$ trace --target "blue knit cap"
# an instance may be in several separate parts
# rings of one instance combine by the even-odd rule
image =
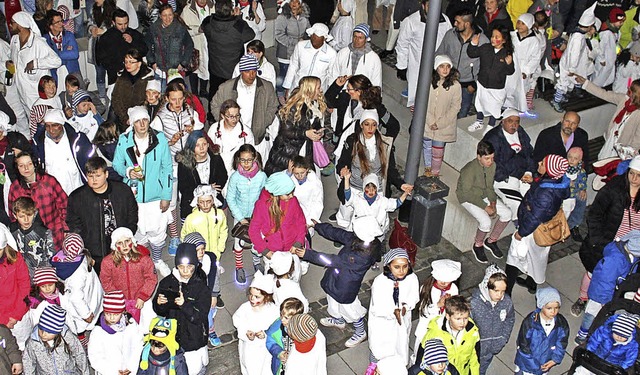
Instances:
[[[538,308],[542,309],[546,304],[556,302],[561,303],[561,297],[559,293],[555,288],[551,287],[545,287],[543,288],[537,288],[536,294],[537,306]]]
[[[354,34],[356,32],[362,33],[369,42],[370,38],[370,29],[369,25],[365,23],[361,23],[356,26],[355,27],[353,30]]]
[[[48,305],[43,311],[40,317],[38,328],[46,332],[53,334],[57,334],[61,333],[64,327],[65,323],[66,315],[66,311],[58,305]]]
[[[241,72],[254,70],[258,70],[259,65],[257,60],[256,57],[250,54],[247,54],[242,56],[239,62],[239,71]]]
[[[275,196],[285,195],[291,193],[295,188],[295,184],[285,171],[281,171],[273,174],[268,178],[265,185],[265,189],[270,193]]]
[[[88,92],[84,90],[80,89],[73,94],[72,99],[72,104],[73,108],[75,108],[82,102],[88,99],[91,102],[91,98]]]

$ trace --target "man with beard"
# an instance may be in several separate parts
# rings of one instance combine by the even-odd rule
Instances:
[[[533,158],[536,163],[544,159],[545,156],[552,154],[560,155],[565,158],[567,157],[567,151],[572,147],[580,147],[583,152],[583,165],[587,166],[589,162],[588,147],[589,136],[585,130],[579,127],[581,119],[577,112],[571,111],[567,111],[563,117],[561,122],[542,131],[537,138],[533,153]]]

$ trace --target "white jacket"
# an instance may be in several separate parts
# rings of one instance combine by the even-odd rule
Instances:
[[[262,34],[266,28],[266,19],[261,2],[257,2],[257,7],[255,11],[255,15],[256,15],[260,18],[260,22],[258,23],[255,22],[255,19],[251,20],[249,18],[249,10],[250,6],[246,6],[241,9],[242,18],[254,32],[255,34],[254,40],[262,40]]]
[[[608,86],[614,82],[615,74],[615,64],[617,56],[617,51],[618,33],[614,33],[610,30],[604,30],[599,33],[600,39],[600,46],[599,53],[595,60],[595,71],[591,80],[592,83],[600,87]]]
[[[351,13],[347,16],[339,16],[331,29],[330,35],[334,38],[330,43],[330,44],[334,49],[339,50],[347,46],[352,40],[353,29],[355,25],[356,4],[354,0],[342,0],[342,6],[345,12]],[[334,14],[338,14],[337,7]]]
[[[397,62],[395,66],[399,69],[407,69],[408,95],[407,108],[414,105],[421,59],[424,34],[426,23],[421,21],[421,12],[417,11],[409,16],[401,22],[396,47]],[[439,23],[435,46],[437,50],[446,32],[452,28],[450,20],[446,15],[442,14],[444,21]]]
[[[300,184],[293,174],[291,177],[295,185],[294,195],[298,200],[305,216],[306,222],[308,224],[312,224],[312,219],[320,222],[320,217],[323,210],[323,204],[324,194],[322,182],[318,176],[312,171],[308,171],[306,182]]]
[[[65,297],[67,297],[69,302],[67,306],[63,306],[67,311],[66,323],[70,330],[76,335],[85,331],[93,329],[97,322],[102,309],[103,291],[100,281],[94,269],[89,272],[87,269],[87,258],[85,257],[74,273],[64,281],[65,289]],[[89,324],[83,320],[92,314],[94,318]]]
[[[371,81],[372,85],[382,87],[382,67],[380,57],[372,50],[360,58],[356,68],[355,74],[361,74],[366,76]],[[348,46],[338,51],[336,59],[332,67],[332,83],[337,77],[346,75],[348,76],[355,75],[352,71],[351,51]]]
[[[286,374],[324,375],[327,375],[327,365],[326,342],[326,338],[319,329],[315,335],[316,340],[314,346],[308,353],[301,353],[296,350],[295,345],[292,346],[286,365]]]
[[[612,87],[614,92],[619,93],[626,94],[631,82],[636,79],[640,78],[640,64],[630,61],[624,66],[618,66],[615,76],[615,79]]]
[[[298,83],[301,78],[307,76],[315,76],[321,79],[323,92],[332,83],[331,70],[331,66],[335,60],[337,54],[335,50],[325,42],[318,50],[314,49],[309,40],[303,40],[297,44],[291,57],[287,74],[282,86],[286,89],[293,89],[298,86]]]
[[[533,77],[535,73],[540,70],[540,61],[542,57],[542,51],[540,47],[540,41],[535,33],[530,33],[521,40],[517,31],[511,31],[511,37],[514,49],[514,59],[518,61],[521,73],[527,76],[527,78],[523,80],[523,84],[525,93],[534,87],[536,77]]]
[[[127,369],[133,374],[137,374],[140,357],[144,345],[142,332],[140,332],[138,324],[131,318],[129,323],[123,331],[112,334],[107,333],[99,324],[92,330],[88,346],[88,356],[91,366],[95,371],[95,375],[103,375],[118,374],[119,370]]]
[[[309,304],[308,300],[304,295],[301,290],[300,284],[290,279],[279,279],[280,287],[274,286],[274,290],[273,297],[276,306],[280,306],[285,299],[290,298],[296,298],[302,302],[304,309],[305,313],[309,311]]]
[[[352,231],[352,224],[355,219],[362,216],[371,216],[375,217],[383,233],[386,233],[389,223],[389,218],[387,212],[394,212],[398,207],[398,199],[394,198],[388,198],[379,192],[375,200],[370,206],[364,197],[364,193],[355,189],[351,189],[351,194],[349,199],[345,202],[345,206],[352,206],[354,211],[353,217],[347,229],[348,231]]]
[[[238,334],[238,343],[239,357],[242,375],[271,375],[271,355],[266,347],[266,337],[263,339],[254,338],[254,340],[249,340],[246,334],[249,331],[257,332],[262,331],[266,331],[270,326],[279,316],[279,308],[273,303],[269,303],[263,306],[257,311],[252,308],[249,302],[244,302],[236,311],[233,315],[232,320]]]
[[[219,154],[223,160],[229,177],[234,170],[233,167],[233,159],[236,152],[243,144],[254,144],[254,137],[250,128],[245,125],[244,130],[246,136],[240,137],[242,133],[242,127],[239,122],[231,131],[226,130],[223,124],[223,120],[222,120],[211,125],[208,132],[208,135],[212,142],[219,147]],[[218,135],[218,126],[220,126],[220,131]]]
[[[559,63],[559,76],[556,88],[566,92],[572,89],[576,83],[574,77],[570,77],[569,74],[574,73],[583,77],[587,77],[589,63],[588,62],[588,55],[589,51],[586,44],[585,34],[578,32],[571,33],[571,35]]]
[[[159,132],[163,132],[168,142],[172,139],[173,135],[179,131],[183,131],[188,126],[193,125],[193,130],[200,130],[204,128],[204,125],[200,122],[198,114],[195,109],[185,104],[184,109],[179,113],[173,112],[168,108],[169,104],[165,104],[158,112],[156,116],[151,123],[150,127]],[[174,158],[176,153],[185,147],[189,133],[184,131],[182,138],[173,145],[169,146],[171,152],[172,160],[174,164],[174,176],[177,170],[175,168],[177,165]]]

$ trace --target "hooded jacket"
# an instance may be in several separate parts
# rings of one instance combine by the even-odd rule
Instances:
[[[477,326],[471,318],[462,332],[462,339],[459,344],[455,343],[456,340],[447,329],[447,320],[445,315],[433,318],[429,323],[426,336],[422,339],[420,347],[417,353],[416,360],[421,362],[424,352],[424,343],[431,339],[440,339],[444,344],[447,349],[449,362],[454,365],[461,375],[479,375],[479,357],[478,357],[480,338],[479,331]]]
[[[611,301],[619,278],[625,278],[631,269],[632,263],[629,256],[629,252],[625,249],[626,241],[613,241],[606,246],[603,251],[603,258],[598,262],[593,271],[590,285],[587,293],[590,300],[597,302],[603,305]],[[638,257],[634,256],[634,262]]]
[[[240,172],[236,171],[230,175],[226,199],[230,211],[235,221],[238,222],[242,220],[251,218],[255,204],[259,197],[266,182],[267,177],[265,173],[260,171],[252,178],[244,177]]]
[[[216,77],[226,79],[231,79],[234,67],[245,53],[244,44],[254,39],[255,33],[247,23],[240,17],[233,16],[227,17],[223,17],[217,14],[213,14],[203,20],[201,27],[206,38],[209,56],[209,70],[210,74]]]
[[[518,215],[519,225],[518,232],[520,236],[525,237],[534,232],[539,225],[548,221],[553,218],[562,207],[563,200],[569,198],[570,192],[570,181],[568,177],[564,176],[558,180],[546,179],[532,183],[530,188],[523,198],[518,209]]]
[[[288,2],[282,6],[282,13],[276,18],[275,25],[275,39],[277,44],[276,55],[279,62],[288,62],[298,42],[306,36],[306,29],[311,27],[308,17],[310,13],[308,5],[303,2],[301,4],[302,10],[299,16],[295,17],[291,14],[291,9]]]
[[[188,233],[198,232],[205,238],[207,251],[213,252],[218,260],[225,249],[225,245],[228,234],[228,227],[225,212],[219,208],[212,208],[209,213],[205,213],[199,210],[198,207],[194,207],[191,212],[186,218],[182,225],[181,234],[182,240]]]
[[[0,257],[0,280],[2,280],[2,288],[0,288],[0,324],[6,325],[9,321],[9,317],[20,321],[28,310],[27,304],[23,300],[29,295],[30,285],[29,271],[22,255],[18,251],[16,260],[13,264],[9,264],[5,256]]]
[[[149,250],[138,244],[137,249],[141,254],[137,262],[122,260],[117,267],[113,260],[113,252],[103,259],[101,268],[100,279],[103,288],[105,292],[110,292],[118,290],[123,292],[125,300],[134,300],[141,299],[147,302],[153,294],[157,283],[157,278],[152,260],[149,255]]]
[[[552,359],[557,365],[561,363],[564,357],[567,346],[569,333],[570,329],[567,320],[560,314],[556,315],[555,320],[555,325],[548,336],[540,322],[540,309],[536,309],[525,317],[520,328],[516,343],[517,349],[515,363],[522,371],[536,375],[542,375],[541,365]]]
[[[446,32],[439,47],[434,55],[447,55],[452,59],[453,65],[459,71],[460,75],[459,82],[462,84],[474,84],[478,77],[478,73],[480,68],[480,58],[471,58],[467,53],[467,49],[471,44],[471,40],[475,35],[479,35],[479,46],[490,42],[489,40],[476,25],[474,26],[472,36],[466,41],[463,40],[456,28],[452,28]]]
[[[87,360],[87,356],[79,340],[70,330],[65,327],[61,334],[64,341],[69,347],[69,352],[66,351],[64,342],[57,346],[53,352],[49,351],[41,340],[38,334],[38,328],[35,327],[30,337],[27,341],[23,355],[23,373],[28,375],[37,374],[68,374],[89,375],[89,365]]]
[[[612,336],[612,326],[619,315],[613,315],[607,319],[603,325],[597,328],[595,332],[589,337],[587,344],[587,350],[595,354],[607,363],[622,367],[626,370],[633,366],[638,356],[638,349],[639,345],[636,339],[637,330],[634,328],[628,341],[623,344],[616,343]]]

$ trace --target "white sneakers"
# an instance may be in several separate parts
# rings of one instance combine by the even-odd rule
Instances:
[[[484,126],[484,124],[482,120],[477,120],[468,126],[468,131],[471,132],[475,132],[483,128]]]
[[[163,278],[171,274],[171,270],[169,266],[162,260],[157,260],[159,261],[154,261],[154,265],[156,269],[160,274]]]

